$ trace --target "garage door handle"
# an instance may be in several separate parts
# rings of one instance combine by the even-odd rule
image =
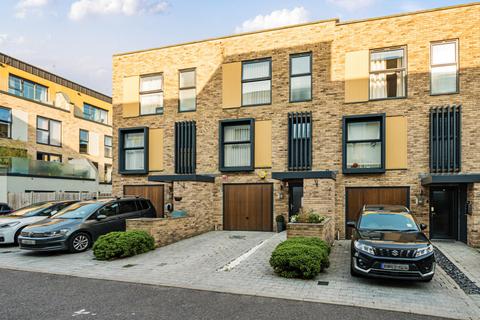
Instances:
[[[247,221],[249,218],[250,217],[246,217]]]

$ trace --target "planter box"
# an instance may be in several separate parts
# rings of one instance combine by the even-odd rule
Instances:
[[[320,223],[293,223],[291,222],[287,224],[287,238],[296,237],[316,237],[321,239],[325,241],[330,244],[332,244],[334,240],[335,231],[334,226],[334,220],[328,216],[325,220]]]

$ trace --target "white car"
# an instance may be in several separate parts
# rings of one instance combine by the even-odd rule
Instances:
[[[50,201],[48,202],[43,202],[34,204],[14,211],[5,216],[0,216],[0,244],[18,243],[18,237],[22,229],[29,225],[43,220],[50,217],[62,209],[78,201]]]

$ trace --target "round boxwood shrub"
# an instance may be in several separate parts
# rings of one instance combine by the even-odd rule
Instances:
[[[330,252],[330,246],[323,240],[316,238],[295,237],[287,240],[278,245],[275,250],[274,250],[270,259],[270,264],[278,275],[288,278],[293,278],[312,279],[317,275],[325,268],[329,267],[329,261],[328,256]]]
[[[111,232],[105,235],[100,236],[93,246],[93,252],[97,260],[111,260],[111,259],[128,257],[147,252],[155,248],[155,242],[153,237],[144,231],[127,231],[125,232]]]

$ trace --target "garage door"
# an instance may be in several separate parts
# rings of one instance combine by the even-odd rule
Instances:
[[[356,221],[363,206],[371,204],[381,204],[402,205],[409,207],[409,187],[381,187],[377,188],[346,188],[346,221]],[[346,238],[349,239],[351,234],[350,228],[347,228],[346,233]]]
[[[163,185],[125,185],[124,188],[124,196],[134,196],[143,197],[150,200],[155,208],[157,213],[157,217],[163,217],[164,211],[164,189]]]
[[[224,198],[224,230],[259,231],[272,231],[273,199],[273,184],[227,184],[223,186]]]

